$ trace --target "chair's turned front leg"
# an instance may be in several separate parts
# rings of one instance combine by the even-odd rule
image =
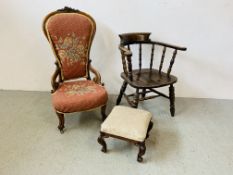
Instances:
[[[102,120],[103,122],[106,118],[107,117],[106,112],[106,105],[102,106],[101,109]]]
[[[121,88],[120,93],[118,96],[117,100],[116,105],[119,105],[121,101],[123,95],[126,89],[128,83],[125,81],[124,81]]]
[[[59,129],[61,134],[65,133],[64,132],[63,128],[64,129],[65,118],[64,120],[64,114],[56,112],[57,116],[58,116],[59,122],[58,129]]]
[[[170,112],[172,117],[174,117],[175,113],[175,91],[174,93],[175,90],[173,84],[171,84],[169,88],[169,93],[170,107]]]
[[[102,147],[101,151],[105,153],[107,152],[107,147],[106,143],[104,139],[104,134],[102,133],[100,133],[100,135],[97,140],[100,145],[101,143]]]
[[[139,144],[139,152],[137,158],[137,160],[138,162],[142,162],[143,160],[142,156],[145,154],[146,150],[145,141],[140,143]]]

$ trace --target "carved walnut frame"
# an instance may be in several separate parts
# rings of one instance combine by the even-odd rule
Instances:
[[[107,145],[104,139],[104,138],[108,138],[110,137],[115,138],[126,141],[130,142],[134,144],[139,147],[139,151],[137,156],[137,160],[138,162],[142,162],[143,161],[143,157],[141,157],[145,154],[146,150],[146,147],[145,142],[148,137],[149,137],[149,133],[153,127],[153,123],[154,122],[150,121],[147,131],[147,133],[146,137],[142,142],[126,138],[115,135],[109,134],[110,133],[100,132],[100,135],[97,140],[100,145],[101,143],[102,147],[101,151],[105,153],[107,152]]]
[[[52,88],[51,93],[53,93],[57,90],[59,86],[64,80],[61,69],[61,66],[59,58],[58,58],[54,48],[51,41],[50,37],[46,29],[46,23],[48,19],[52,16],[56,14],[63,13],[75,13],[80,14],[89,18],[91,21],[93,25],[93,32],[90,41],[89,46],[87,60],[88,58],[87,65],[87,75],[81,78],[86,78],[87,80],[91,80],[90,72],[94,74],[94,76],[92,80],[96,83],[102,85],[104,85],[105,84],[101,82],[101,76],[99,72],[91,65],[91,59],[89,58],[92,42],[95,35],[96,29],[96,24],[94,19],[88,14],[84,12],[68,7],[64,7],[63,9],[60,9],[51,13],[50,13],[44,18],[43,23],[43,31],[52,48],[54,54],[56,58],[55,64],[56,66],[55,72],[53,74],[51,78],[51,82]],[[58,111],[56,111],[57,117],[58,115],[59,123],[58,128],[62,134],[64,131],[64,121],[65,123],[64,115],[65,113]],[[106,104],[101,107],[101,111],[102,119],[103,121],[106,117],[105,111],[106,109]]]

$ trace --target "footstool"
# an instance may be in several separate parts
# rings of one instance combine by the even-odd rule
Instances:
[[[144,110],[138,109],[122,106],[115,106],[109,115],[102,124],[101,126],[100,135],[98,138],[98,143],[102,145],[102,152],[107,152],[107,147],[106,143],[104,139],[105,138],[111,137],[127,141],[134,143],[137,146],[139,146],[139,152],[137,158],[138,163],[143,161],[142,155],[143,156],[144,155],[146,150],[145,141],[149,136],[149,131],[152,129],[153,125],[152,120],[151,122],[152,114],[149,112]]]

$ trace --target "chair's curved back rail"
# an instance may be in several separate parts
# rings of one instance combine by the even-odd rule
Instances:
[[[167,49],[172,49],[173,51],[172,57],[171,57],[168,69],[166,70],[167,77],[170,77],[170,74],[175,61],[176,56],[178,51],[186,51],[187,49],[186,47],[182,47],[162,42],[150,40],[149,35],[150,37],[150,33],[125,33],[127,34],[123,34],[119,35],[121,39],[121,44],[120,42],[119,48],[121,52],[122,58],[123,69],[125,73],[129,78],[131,80],[133,79],[132,74],[132,70],[135,70],[132,66],[132,59],[133,53],[130,48],[131,45],[138,45],[139,54],[138,59],[139,57],[139,74],[140,74],[142,67],[142,58],[143,60],[142,51],[142,46],[145,45],[151,45],[150,64],[148,65],[150,65],[149,69],[152,71],[153,67],[154,57],[156,48],[156,46],[163,47],[162,52],[162,54],[158,70],[159,70],[159,73],[161,76],[162,72],[163,66],[166,55]]]

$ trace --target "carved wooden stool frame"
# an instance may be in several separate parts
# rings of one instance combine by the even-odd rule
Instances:
[[[148,137],[149,137],[149,133],[153,126],[153,122],[151,120],[150,122],[147,130],[147,134],[145,140],[141,142],[139,141],[134,140],[122,137],[110,134],[103,132],[100,131],[100,135],[97,140],[100,145],[101,143],[102,147],[101,151],[105,153],[107,152],[107,145],[104,139],[104,138],[113,137],[111,138],[116,138],[122,140],[123,140],[134,143],[135,145],[139,147],[139,151],[138,153],[137,160],[138,162],[142,162],[143,160],[142,156],[145,154],[146,150],[145,142]]]

